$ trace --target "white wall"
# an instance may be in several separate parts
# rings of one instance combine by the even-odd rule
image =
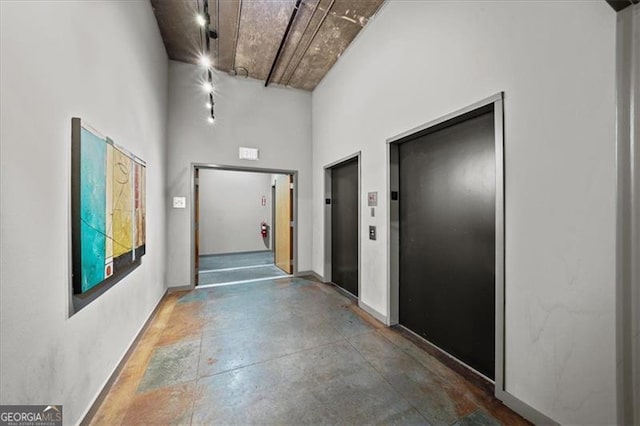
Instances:
[[[216,122],[212,124],[207,123],[206,97],[200,85],[205,73],[195,65],[169,61],[169,78],[168,161],[168,196],[187,196],[187,209],[172,209],[168,204],[168,255],[167,278],[169,287],[190,285],[191,252],[190,167],[191,162],[298,171],[298,271],[311,270],[312,221],[311,204],[312,191],[311,178],[311,94],[304,91],[273,86],[265,88],[263,82],[214,73],[216,112]],[[238,150],[241,146],[259,148],[261,158],[257,161],[238,160]]]
[[[255,173],[206,169],[201,169],[199,175],[200,212],[199,231],[199,246],[201,255],[224,253],[271,250],[271,232],[267,239],[263,239],[260,233],[260,225],[264,220],[270,228],[272,219],[272,202],[271,198],[272,175],[267,173]],[[265,199],[265,206],[261,204],[263,195]]]
[[[614,116],[615,12],[604,2],[474,2],[389,2],[340,59],[313,94],[313,267],[318,274],[323,272],[323,165],[362,150],[362,204],[368,191],[379,191],[379,208],[375,219],[362,212],[361,235],[366,235],[367,225],[379,225],[378,241],[362,240],[362,302],[387,315],[387,176],[386,139],[504,90],[505,94],[506,227],[506,391],[558,422],[570,424],[615,424],[614,296],[615,142]]]
[[[17,2],[1,1],[0,6],[0,120],[0,210],[1,214],[0,265],[0,404],[63,404],[65,424],[77,423],[99,392],[164,292],[165,250],[165,131],[167,88],[167,58],[149,2]],[[74,316],[67,318],[70,275],[70,191],[71,119],[78,116],[147,161],[147,252],[140,267]]]

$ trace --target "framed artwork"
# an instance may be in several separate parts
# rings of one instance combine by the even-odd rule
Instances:
[[[85,306],[138,266],[146,248],[146,163],[94,129],[79,118],[72,118],[72,171],[71,175],[72,205],[72,296],[74,312]]]

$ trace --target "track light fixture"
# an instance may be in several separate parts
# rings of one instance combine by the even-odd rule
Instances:
[[[210,22],[209,7],[208,0],[204,0],[203,5],[203,14],[198,13],[196,17],[198,25],[204,29],[204,33],[200,33],[204,35],[204,40],[201,39],[204,43],[199,61],[200,65],[207,69],[207,73],[206,80],[202,86],[205,91],[210,96],[206,106],[210,113],[208,120],[212,124],[215,118],[214,111],[213,88],[213,82],[211,66],[212,66],[210,54],[210,40],[219,38],[217,32],[209,27]]]
[[[202,54],[199,61],[202,66],[206,68],[212,67],[211,66],[211,61],[208,55],[209,54]]]

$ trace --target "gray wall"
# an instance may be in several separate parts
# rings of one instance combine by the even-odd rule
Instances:
[[[366,237],[368,225],[378,225],[378,241],[361,240],[361,300],[384,316],[388,308],[387,169],[386,139],[505,90],[506,274],[506,388],[509,393],[557,421],[568,424],[611,424],[616,422],[615,351],[615,77],[615,13],[604,1],[538,2],[388,2],[344,54],[313,94],[313,263],[315,272],[322,273],[324,261],[323,216],[323,166],[360,150],[363,206],[368,192],[377,190],[379,207],[374,219],[363,208],[360,233]]]
[[[216,92],[216,123],[207,123],[206,98],[200,85],[205,74],[198,66],[169,61],[169,98],[167,188],[169,196],[187,196],[187,209],[173,209],[168,204],[168,239],[167,279],[169,287],[190,285],[191,218],[190,203],[190,166],[191,162],[277,169],[298,170],[298,250],[296,255],[299,262],[298,270],[311,270],[311,94],[304,91],[273,86],[265,88],[263,82],[229,76],[223,73],[214,73],[214,84]],[[258,161],[238,160],[238,150],[240,146],[260,148],[260,157]]]
[[[2,2],[0,6],[0,119],[2,123],[0,131],[0,404],[63,404],[65,424],[77,423],[100,391],[165,291],[165,133],[167,90],[167,58],[150,4],[146,2]],[[71,119],[74,115],[79,117],[147,161],[147,252],[140,267],[74,316],[67,318],[70,275],[70,195]]]
[[[271,232],[265,242],[260,233],[260,224],[263,220],[271,227],[272,214],[271,193],[272,175],[267,173],[256,173],[203,169],[199,175],[200,205],[200,255],[223,253],[271,250]],[[262,196],[266,196],[266,205],[262,206],[261,200]]]

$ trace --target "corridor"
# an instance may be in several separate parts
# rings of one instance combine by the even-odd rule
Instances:
[[[165,296],[127,361],[96,411],[87,417],[93,425],[139,424],[352,424],[516,425],[528,423],[485,392],[442,364],[394,329],[386,328],[329,285],[299,278],[283,278],[273,280],[171,293]]]

